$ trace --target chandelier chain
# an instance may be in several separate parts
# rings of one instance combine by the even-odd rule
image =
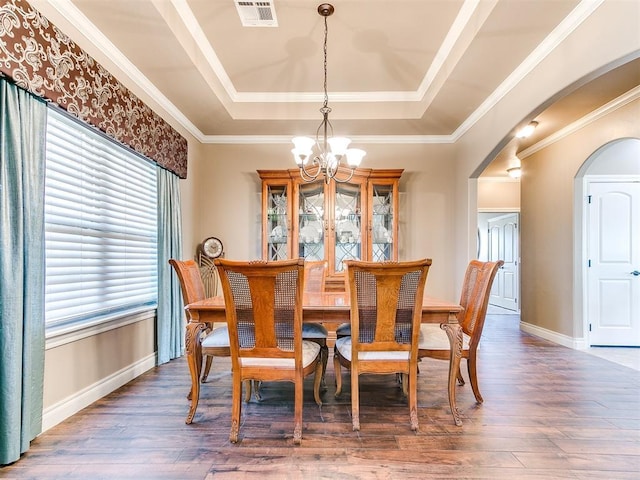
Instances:
[[[349,182],[366,152],[360,149],[348,149],[350,139],[343,137],[333,137],[333,124],[328,120],[331,109],[328,105],[329,98],[328,93],[328,22],[327,17],[334,13],[334,7],[330,4],[324,3],[319,5],[317,11],[324,19],[323,65],[324,75],[323,81],[324,97],[323,105],[320,111],[322,115],[322,121],[318,127],[315,140],[309,137],[296,137],[292,139],[295,147],[292,151],[302,179],[307,182],[312,182],[322,175],[327,183],[332,179],[339,183]],[[347,164],[343,170],[342,159],[346,159]],[[346,176],[337,173],[347,171]],[[317,148],[317,152],[313,153],[313,146]],[[306,168],[309,162],[309,169]]]
[[[327,43],[328,34],[327,15],[324,18],[324,43],[323,47],[324,59],[323,65],[324,69],[324,105],[325,109],[328,105],[328,96],[327,73],[327,50],[328,52]]]

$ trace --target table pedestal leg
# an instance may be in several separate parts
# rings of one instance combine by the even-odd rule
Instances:
[[[456,404],[455,389],[456,385],[457,373],[459,370],[460,361],[462,353],[462,342],[463,334],[462,329],[457,320],[455,314],[451,314],[449,323],[445,323],[441,324],[441,328],[446,332],[450,342],[450,358],[448,386],[449,403],[456,426],[462,426],[462,422]],[[451,317],[453,315],[453,320]]]

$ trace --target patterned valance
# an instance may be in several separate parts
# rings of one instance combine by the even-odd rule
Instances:
[[[68,37],[24,0],[7,0],[0,8],[0,74],[9,78],[20,87],[55,103],[72,114],[176,174],[181,178],[187,178],[187,140],[154,112]]]

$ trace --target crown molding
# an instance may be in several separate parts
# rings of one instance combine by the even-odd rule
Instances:
[[[493,108],[497,105],[500,100],[505,96],[520,82],[569,35],[602,4],[604,0],[583,0],[534,50],[487,98],[461,125],[453,134],[456,141],[463,135],[478,121]]]
[[[55,10],[77,28],[82,35],[114,64],[136,85],[150,97],[154,99],[165,111],[190,133],[195,136],[202,136],[202,132],[162,93],[107,37],[69,0],[28,0],[35,9],[41,10],[44,3]]]
[[[518,157],[522,160],[560,140],[570,135],[601,118],[630,103],[640,98],[640,85],[629,91],[583,117],[552,134],[526,149],[518,153]]]
[[[349,136],[353,143],[378,144],[450,144],[455,142],[452,135],[370,135],[368,136]],[[208,144],[286,144],[291,143],[292,136],[280,135],[204,135],[198,139],[201,143]]]
[[[238,93],[231,80],[205,34],[193,12],[190,8],[186,0],[170,0],[177,14],[181,19],[187,30],[191,35],[194,47],[198,49],[216,75],[230,99],[234,102],[238,101]],[[162,13],[162,4],[158,4],[157,0],[153,0],[154,5]]]
[[[45,4],[54,9],[73,24],[79,31],[135,84],[201,143],[227,143],[240,144],[263,143],[288,143],[290,139],[283,141],[281,136],[245,135],[241,136],[205,135],[165,96],[159,91],[121,51],[69,0],[30,0],[34,7]],[[583,0],[554,30],[451,135],[395,136],[365,136],[368,143],[413,143],[420,144],[443,143],[454,143],[488,112],[537,65],[602,4],[604,0]],[[191,10],[185,0],[169,0],[173,6],[232,101],[240,103],[302,103],[319,102],[324,96],[320,93],[297,92],[282,94],[263,92],[237,92]],[[422,100],[439,68],[445,60],[441,57],[451,50],[453,44],[459,38],[479,4],[479,0],[465,0],[462,8],[439,50],[433,64],[428,70],[419,88],[414,91],[376,92],[336,92],[331,95],[332,101],[361,103],[366,102],[418,102]],[[162,5],[156,5],[160,10]]]

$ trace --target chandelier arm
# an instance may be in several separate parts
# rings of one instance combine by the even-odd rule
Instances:
[[[310,182],[315,181],[323,170],[317,156],[314,156],[312,159],[311,164],[318,167],[314,175],[308,172],[304,164],[300,164],[300,172],[301,176],[306,182]]]
[[[330,107],[325,106],[320,109],[320,111],[323,115],[323,119],[316,132],[316,143],[318,147],[321,151],[320,154],[323,158],[325,156],[329,153],[328,142],[328,138],[333,135],[333,127],[331,123],[328,118],[328,114],[332,111]]]
[[[334,177],[337,171],[337,168],[339,164],[339,159],[338,159],[334,157],[333,158],[327,157],[327,159],[325,163],[325,173],[326,177],[330,179]]]
[[[342,179],[337,176],[337,168],[334,174],[331,178],[338,183],[345,183],[349,182],[352,178],[354,174],[355,170],[355,168],[350,168],[350,172],[347,178]]]

